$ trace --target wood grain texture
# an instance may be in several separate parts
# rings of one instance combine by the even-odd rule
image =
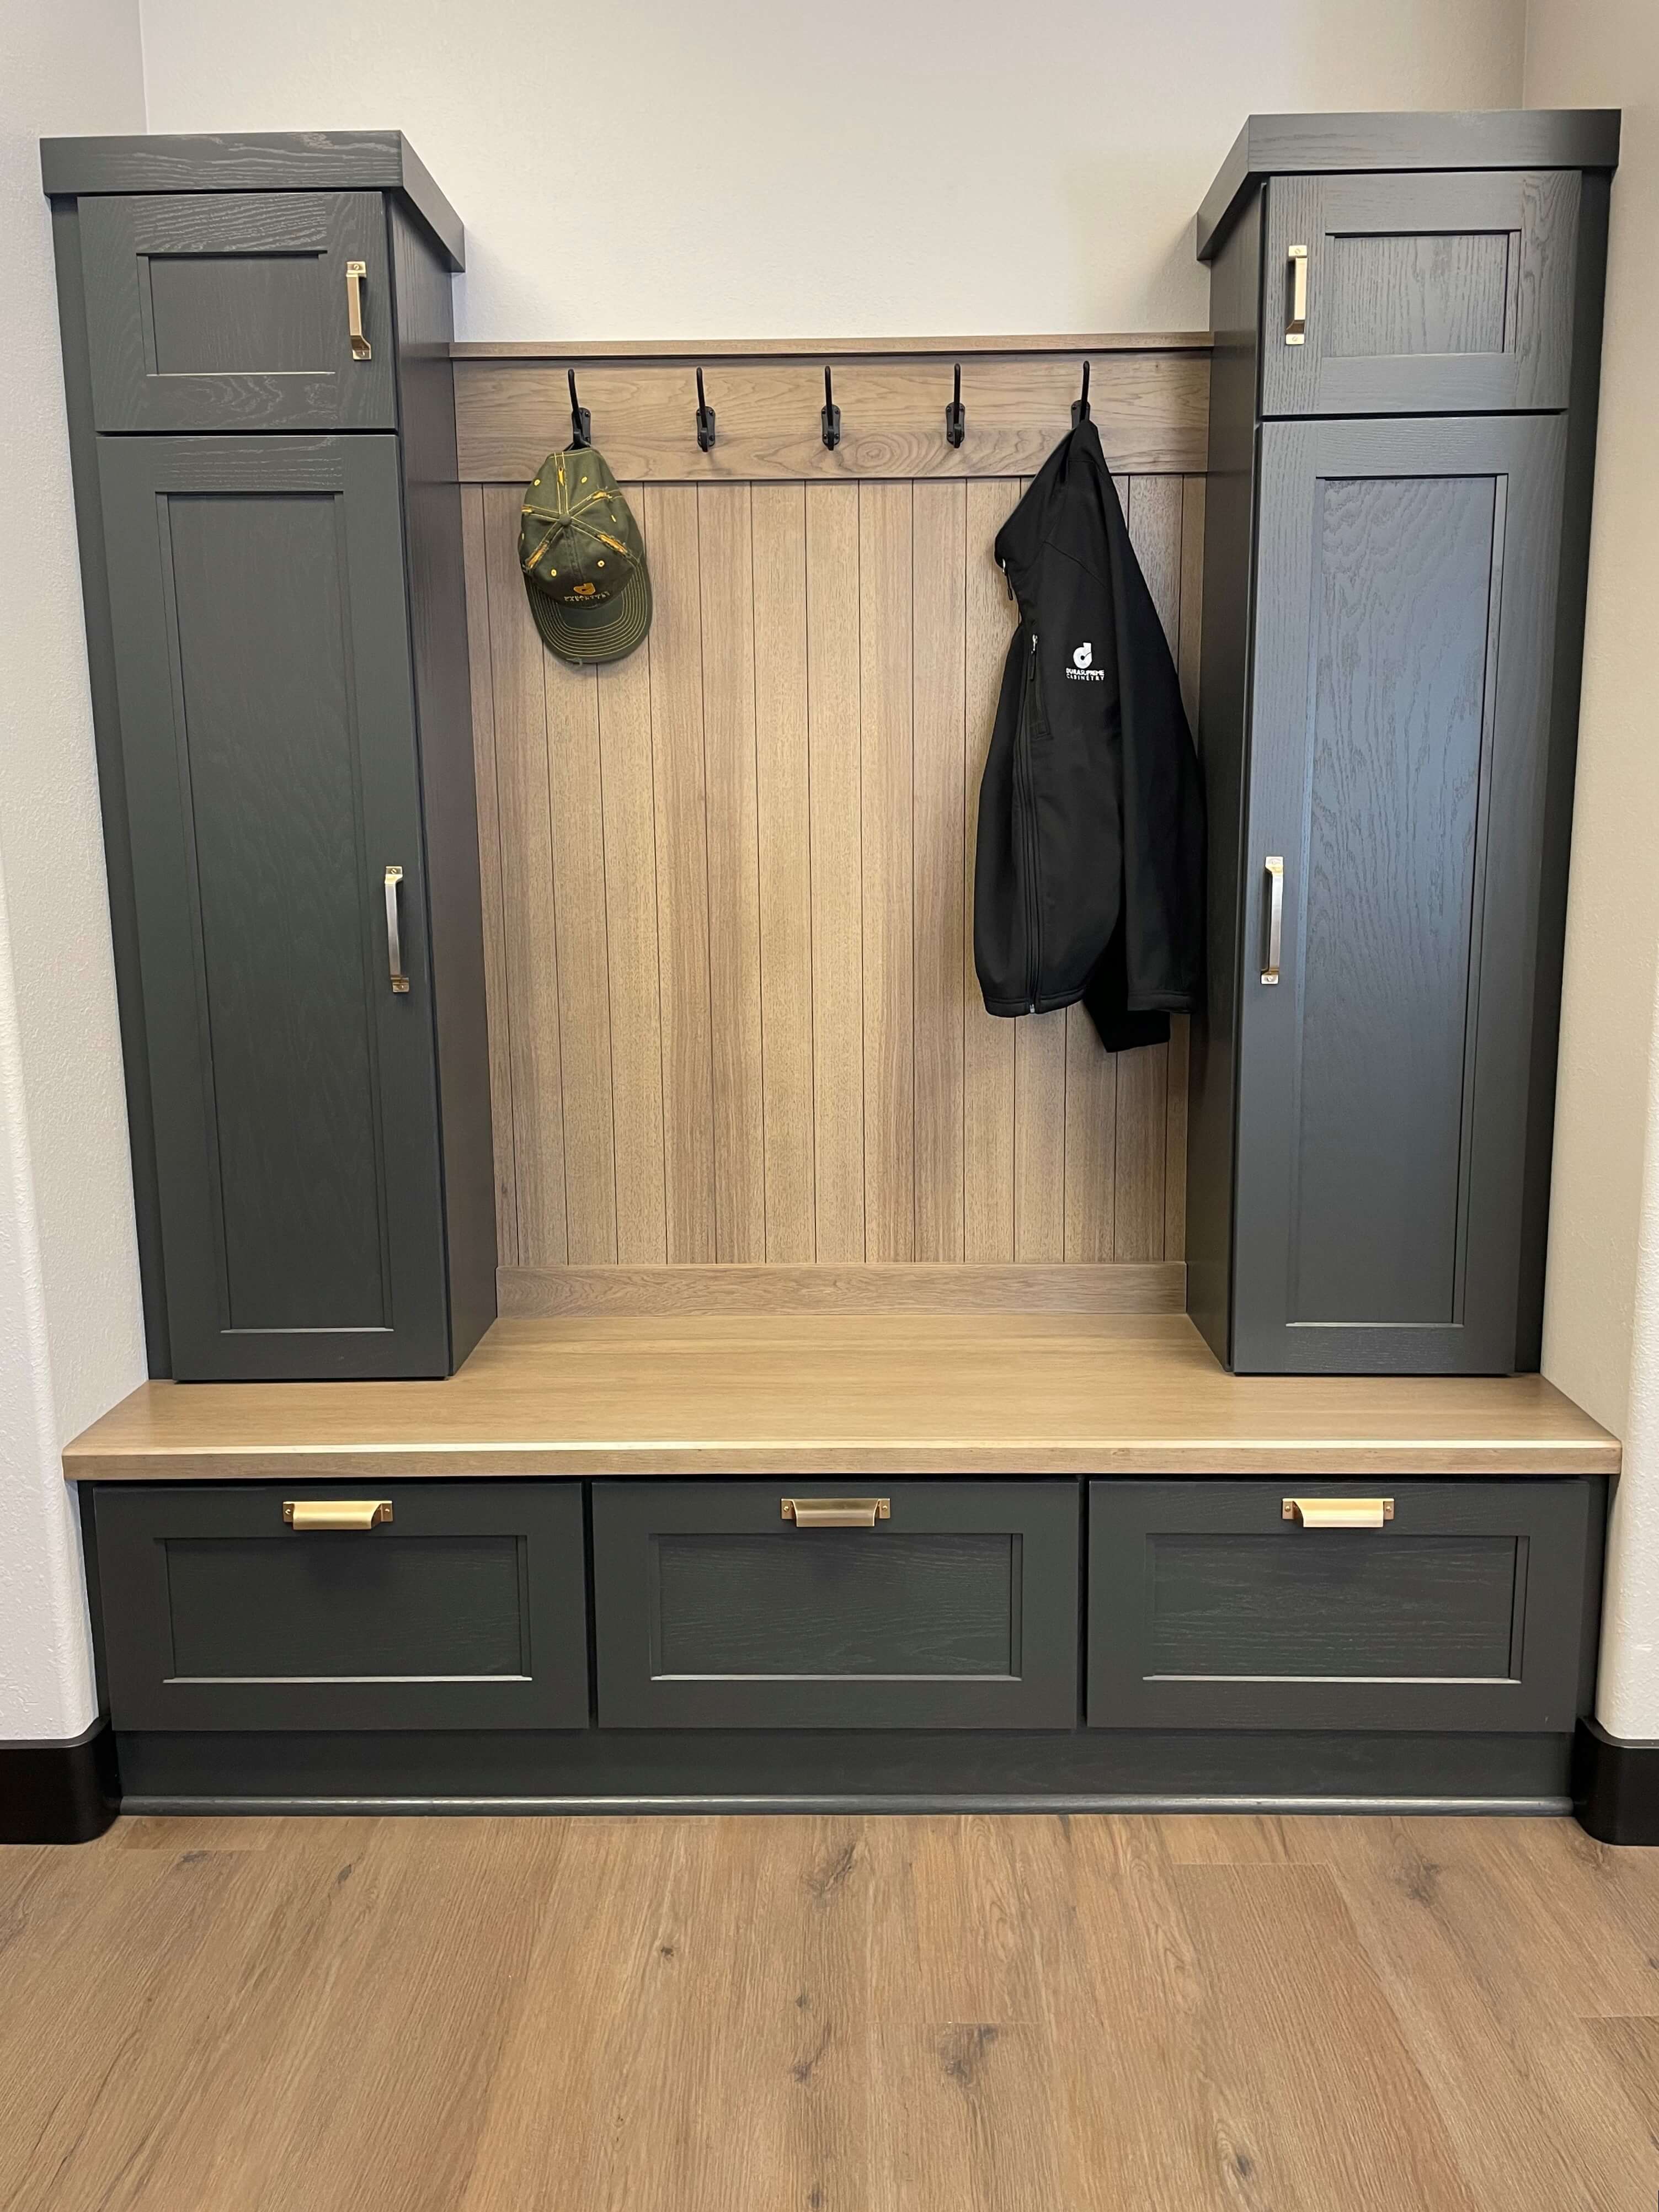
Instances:
[[[1229,1376],[1183,1316],[1020,1312],[837,1314],[815,1306],[793,1315],[575,1316],[498,1322],[449,1382],[143,1385],[64,1450],[70,1479],[222,1480],[240,1477],[372,1475],[392,1455],[400,1474],[1595,1474],[1618,1471],[1619,1443],[1540,1377]]]
[[[818,2212],[1293,2209],[1297,2212],[1641,2212],[1659,2189],[1651,2111],[1655,1975],[1639,1929],[1659,1911],[1659,1858],[1595,1845],[1563,1820],[830,1816],[689,1820],[130,1819],[78,1851],[17,1849],[0,1858],[0,1917],[9,1932],[0,2164],[15,2212],[144,2212],[254,2202],[275,2212],[465,2212],[628,2206],[630,2212],[722,2212],[733,2204],[805,2205]]]
[[[729,363],[706,372],[707,398],[718,415],[718,444],[706,453],[696,447],[695,362],[607,360],[578,368],[581,404],[591,411],[593,436],[618,477],[693,483],[995,477],[1034,472],[1067,428],[1085,354],[985,358],[963,367],[966,440],[958,449],[945,441],[943,413],[951,392],[951,362],[860,356],[836,363],[834,393],[844,422],[842,444],[826,450],[821,437],[823,359]],[[1194,473],[1204,466],[1209,363],[1204,350],[1091,354],[1091,402],[1109,464],[1115,471]],[[565,366],[532,360],[460,359],[454,372],[462,481],[526,481],[569,414]]]
[[[923,1312],[1098,1313],[1178,1314],[1183,1310],[1183,1271],[1179,1264],[990,1265],[926,1261],[696,1267],[602,1267],[504,1268],[499,1272],[501,1312],[514,1319],[585,1314],[653,1315]]]
[[[973,872],[979,782],[1014,611],[991,548],[1020,483],[1019,481],[627,486],[651,546],[658,615],[644,647],[596,675],[551,661],[532,624],[514,556],[518,500],[503,486],[474,492],[469,556],[480,650],[473,690],[485,806],[483,866],[496,935],[487,976],[509,1264],[1026,1263],[1178,1261],[1184,1235],[1184,1073],[1172,1085],[1169,1048],[1107,1056],[1082,1009],[1015,1023],[985,1014],[972,962]],[[1197,634],[1199,480],[1128,479],[1122,494],[1169,633],[1189,652]]]

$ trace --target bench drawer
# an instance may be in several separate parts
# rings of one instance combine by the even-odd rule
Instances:
[[[611,1727],[1066,1728],[1076,1723],[1079,1493],[1073,1483],[658,1483],[624,1481],[594,1485],[593,1537],[599,1723]],[[784,1517],[782,1492],[808,1504],[853,1489],[880,1495],[891,1510],[868,1526],[819,1526]]]
[[[581,1486],[563,1483],[330,1484],[100,1487],[94,1500],[99,1574],[112,1719],[118,1730],[586,1728],[589,1717]],[[389,1504],[392,1512],[364,1528],[292,1527],[284,1511],[346,1499]]]
[[[1090,1493],[1088,1722],[1094,1727],[1569,1731],[1579,1711],[1595,1604],[1605,1486],[1598,1480],[1431,1482],[1378,1478],[1364,1484],[1288,1478],[1277,1481],[1094,1482]],[[1374,1528],[1310,1526],[1285,1514],[1289,1499],[1331,1500],[1390,1498],[1393,1516]]]

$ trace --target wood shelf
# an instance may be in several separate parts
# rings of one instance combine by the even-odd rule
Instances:
[[[70,1479],[102,1480],[635,1475],[1129,1474],[1466,1475],[1614,1474],[1621,1457],[1617,1442],[1541,1377],[1233,1377],[1218,1365],[1183,1315],[887,1312],[883,1314],[581,1316],[500,1321],[449,1382],[144,1385],[66,1448],[63,1465]]]

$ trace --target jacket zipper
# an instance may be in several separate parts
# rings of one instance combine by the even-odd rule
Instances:
[[[1020,801],[1024,861],[1021,873],[1026,933],[1027,973],[1026,1012],[1036,1012],[1041,969],[1041,904],[1037,889],[1038,841],[1035,815],[1035,790],[1030,754],[1030,726],[1035,705],[1038,639],[1033,628],[1021,714],[1017,728],[1016,755],[1017,788]]]

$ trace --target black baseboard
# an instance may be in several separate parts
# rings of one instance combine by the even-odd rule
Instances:
[[[118,1741],[125,1805],[129,1812],[572,1813],[1280,1810],[1567,1814],[1571,1738],[1565,1735],[1442,1735],[1340,1732],[617,1730],[558,1732],[124,1733]]]
[[[0,1743],[0,1844],[73,1844],[95,1839],[111,1826],[120,1808],[120,1791],[114,1735],[106,1718],[101,1718],[74,1741],[30,1741]]]
[[[1659,1741],[1620,1740],[1609,1735],[1591,1717],[1577,1722],[1572,1769],[1573,1809],[1585,1831],[1604,1843],[1622,1845],[1659,1845]]]

